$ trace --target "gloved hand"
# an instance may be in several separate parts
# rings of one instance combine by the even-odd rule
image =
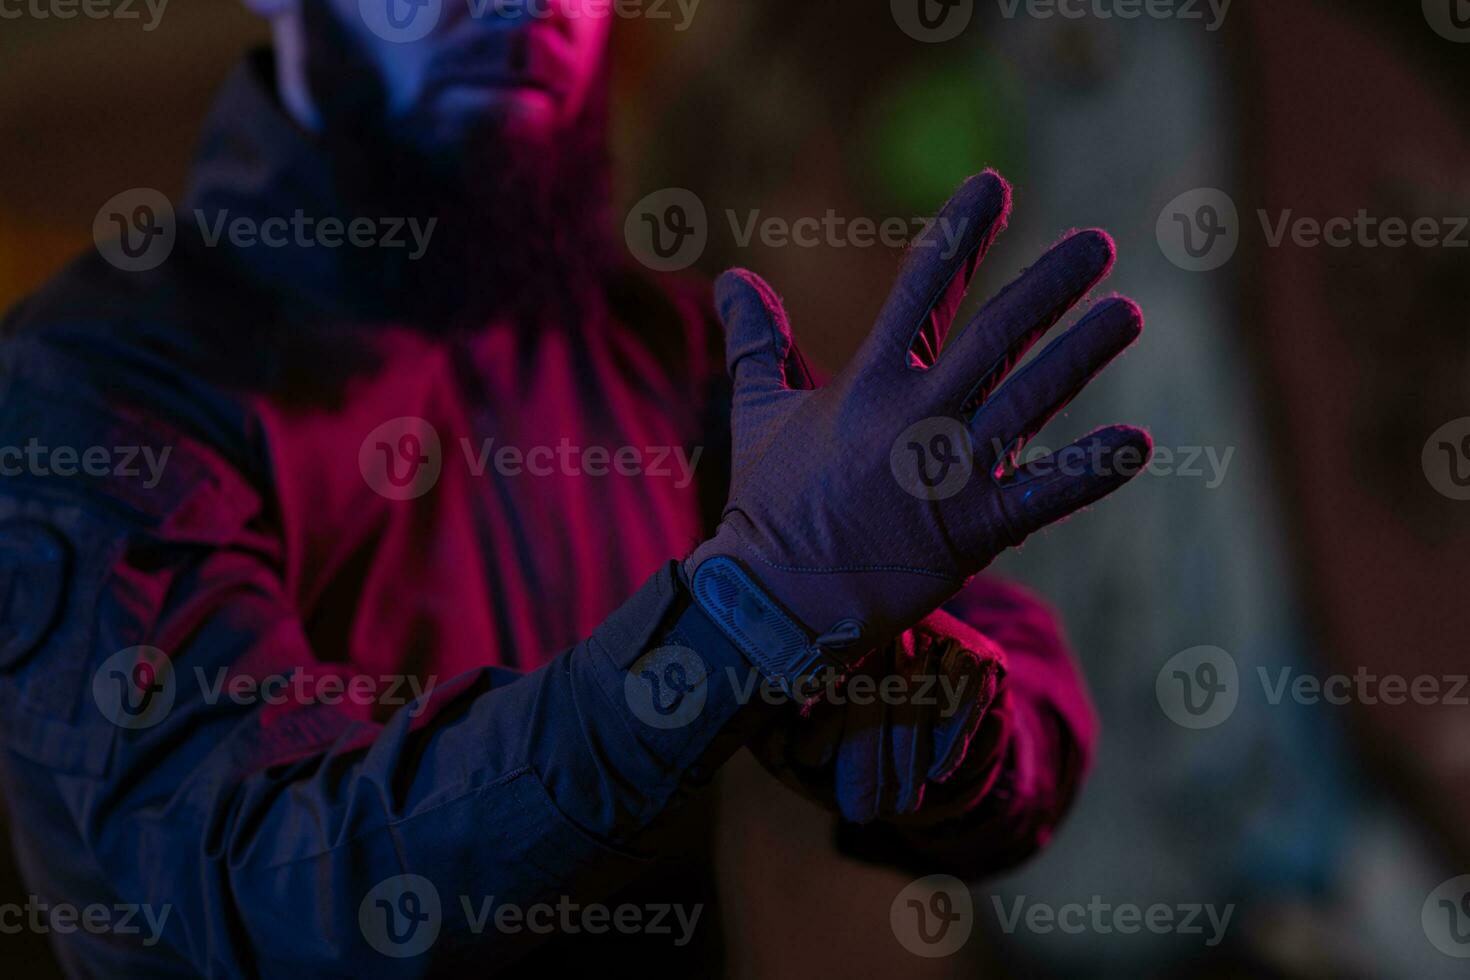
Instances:
[[[773,776],[850,822],[862,824],[875,820],[898,820],[920,813],[927,788],[947,782],[973,754],[986,755],[983,745],[971,754],[971,744],[996,696],[1005,671],[1001,650],[983,635],[942,610],[933,613],[868,658],[841,684],[833,682],[804,718],[793,711],[749,745],[752,751]]]
[[[1119,425],[1102,429],[1052,456],[1004,474],[1014,453],[1142,330],[1141,311],[1127,299],[1104,300],[1001,388],[1001,382],[1029,348],[1111,270],[1113,241],[1099,230],[1068,236],[989,303],[948,343],[944,337],[980,260],[1007,220],[1009,185],[989,171],[968,180],[912,248],[875,326],[851,364],[819,390],[795,350],[785,312],[773,290],[748,270],[728,271],[715,286],[718,311],[727,333],[727,363],[733,379],[733,472],[729,499],[717,532],[688,558],[683,568],[696,601],[763,673],[806,702],[825,674],[844,671],[938,607],[1006,547],[1018,545],[1029,533],[1107,495],[1139,471],[1152,445],[1144,431]]]

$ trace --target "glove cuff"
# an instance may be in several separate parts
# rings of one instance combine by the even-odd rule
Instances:
[[[731,557],[716,555],[703,560],[694,571],[689,585],[695,601],[709,618],[764,676],[779,685],[786,694],[801,705],[812,702],[832,675],[844,671],[846,663],[827,652],[808,631],[783,611]]]

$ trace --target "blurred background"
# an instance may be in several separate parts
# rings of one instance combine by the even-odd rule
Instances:
[[[687,187],[705,204],[708,238],[694,268],[754,267],[784,293],[801,346],[823,368],[838,369],[863,337],[890,284],[902,250],[827,236],[812,246],[740,240],[750,218],[911,219],[932,213],[965,175],[992,165],[1015,183],[1015,215],[974,292],[988,295],[1071,227],[1101,225],[1117,237],[1121,257],[1109,286],[1137,298],[1150,318],[1145,340],[1036,440],[1053,449],[1107,421],[1144,421],[1172,458],[1108,504],[1108,520],[1074,520],[1036,538],[997,567],[1055,604],[1085,665],[1104,726],[1095,773],[1052,847],[1020,871],[975,890],[976,934],[955,957],[916,959],[895,940],[887,912],[905,877],[837,857],[829,820],[738,757],[719,787],[732,814],[719,833],[761,857],[722,867],[732,976],[779,977],[831,974],[994,977],[1431,977],[1464,975],[1470,910],[1449,882],[1470,870],[1470,690],[1464,638],[1470,630],[1470,513],[1458,467],[1470,465],[1470,360],[1470,123],[1470,4],[1462,0],[1245,0],[1162,4],[1173,16],[1120,18],[1128,0],[1063,4],[1086,17],[1037,16],[1051,6],[960,0],[964,29],[941,41],[904,31],[906,2],[703,0],[689,20],[628,19],[614,27],[619,218],[651,193]],[[141,21],[0,15],[0,307],[8,307],[86,247],[99,205],[131,186],[181,194],[197,128],[224,73],[265,33],[235,0],[189,0],[170,5],[151,31]],[[1016,905],[1234,906],[1221,942],[1202,914],[1203,933],[1005,928]],[[1439,241],[1392,246],[1360,227],[1331,245],[1276,230],[1360,215],[1436,222]],[[55,974],[43,936],[0,934],[0,969],[10,976]],[[1291,694],[1291,681],[1353,678],[1343,704]],[[1436,680],[1438,695],[1394,705],[1388,677]],[[1198,712],[1187,678],[1224,683],[1222,701]],[[0,903],[26,894],[7,856],[0,866]]]

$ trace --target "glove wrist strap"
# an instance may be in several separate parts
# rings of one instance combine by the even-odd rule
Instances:
[[[843,665],[823,650],[803,627],[784,612],[732,558],[712,555],[695,569],[690,585],[691,593],[703,611],[764,676],[778,684],[788,696],[803,704],[811,700],[831,672],[841,672]]]

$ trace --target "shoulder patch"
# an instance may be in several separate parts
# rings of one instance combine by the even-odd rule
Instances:
[[[68,573],[69,556],[65,543],[53,529],[34,520],[15,519],[0,522],[0,630],[0,669],[14,667],[36,650],[55,627],[64,603]]]

